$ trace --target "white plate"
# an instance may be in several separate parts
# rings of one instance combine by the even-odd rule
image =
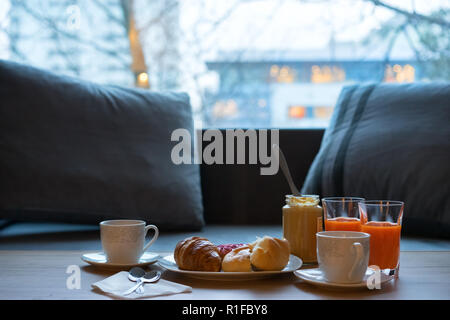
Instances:
[[[294,272],[295,275],[306,282],[314,285],[319,286],[331,288],[367,288],[367,280],[374,272],[372,269],[368,268],[362,282],[358,283],[347,284],[337,283],[328,282],[324,277],[322,271],[318,268],[308,269],[298,270]],[[393,278],[381,272],[380,275],[380,285],[392,279]]]
[[[279,271],[262,271],[240,272],[215,272],[197,271],[193,271],[183,270],[179,269],[175,262],[173,255],[170,255],[158,260],[158,263],[163,267],[168,270],[181,274],[194,278],[208,280],[236,281],[257,279],[266,278],[286,273],[290,273],[296,270],[302,266],[302,260],[294,255],[290,255],[289,261],[287,265],[283,270]]]
[[[142,267],[156,262],[160,256],[158,254],[149,252],[145,252],[137,263],[133,264],[120,264],[107,262],[105,254],[102,252],[96,252],[94,253],[87,253],[82,255],[81,259],[86,262],[90,264],[107,268],[125,268],[137,266]]]

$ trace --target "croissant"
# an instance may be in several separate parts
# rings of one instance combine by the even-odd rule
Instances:
[[[195,271],[208,271],[217,272],[221,270],[222,259],[219,253],[219,249],[207,239],[201,237],[193,236],[178,242],[174,252],[174,259],[180,269]]]

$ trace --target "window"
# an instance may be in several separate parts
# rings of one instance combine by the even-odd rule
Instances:
[[[289,109],[289,116],[290,118],[299,119],[304,118],[306,114],[306,108],[303,106],[290,106]]]
[[[336,100],[343,86],[358,82],[393,82],[404,83],[420,81],[450,80],[450,2],[445,0],[336,0],[232,0],[226,1],[188,0],[4,0],[0,2],[0,58],[13,60],[101,83],[108,83],[141,88],[145,90],[169,90],[186,91],[190,95],[197,127],[265,127],[323,128],[328,125]]]

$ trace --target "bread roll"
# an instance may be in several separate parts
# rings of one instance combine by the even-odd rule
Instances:
[[[246,245],[234,249],[225,255],[222,261],[222,270],[225,272],[248,272],[252,271],[252,268],[250,260],[250,249],[248,245]]]
[[[251,250],[250,259],[251,263],[255,268],[266,271],[278,271],[283,269],[287,264],[289,260],[290,252],[289,242],[285,239],[280,239],[267,236],[262,237],[264,238],[258,238],[255,242],[250,245]]]
[[[174,253],[174,258],[179,268],[184,270],[199,271],[209,271],[216,272],[220,271],[221,267],[222,258],[220,257],[218,248],[209,241],[208,239],[200,237],[189,237],[177,243]]]

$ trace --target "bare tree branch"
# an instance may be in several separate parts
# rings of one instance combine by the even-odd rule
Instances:
[[[122,17],[122,19],[113,14],[108,5],[105,5],[105,3],[99,0],[90,0],[92,1],[96,4],[95,5],[102,9],[102,10],[106,15],[108,17],[109,21],[113,21],[122,26],[125,26],[126,28],[127,24],[126,17]]]
[[[118,51],[112,50],[101,46],[97,43],[93,41],[82,39],[71,33],[59,28],[53,20],[39,13],[33,9],[28,6],[24,1],[15,1],[15,6],[20,4],[25,11],[38,21],[42,22],[48,26],[53,32],[57,32],[60,35],[77,42],[91,47],[99,52],[101,52],[117,59],[125,68],[129,69],[129,62],[125,58],[120,55]]]
[[[170,13],[172,10],[178,6],[179,2],[178,0],[174,0],[168,5],[164,6],[156,16],[155,18],[151,19],[143,24],[143,26],[139,27],[137,31],[142,32],[148,29],[153,25],[160,22],[166,14]]]
[[[420,14],[414,11],[415,12],[410,12],[390,5],[382,1],[378,0],[364,0],[372,3],[376,6],[378,6],[386,8],[391,10],[399,14],[403,15],[407,17],[411,20],[422,21],[426,21],[430,23],[439,25],[443,27],[450,28],[450,22],[437,18]]]
[[[416,58],[419,62],[422,62],[422,57],[419,50],[418,49],[415,45],[412,39],[407,27],[406,26],[403,30],[403,33],[405,36],[411,49],[414,51]]]
[[[125,29],[127,34],[128,35],[130,23],[130,14],[132,13],[132,9],[130,1],[126,0],[120,0],[120,6],[122,10],[124,22]]]

